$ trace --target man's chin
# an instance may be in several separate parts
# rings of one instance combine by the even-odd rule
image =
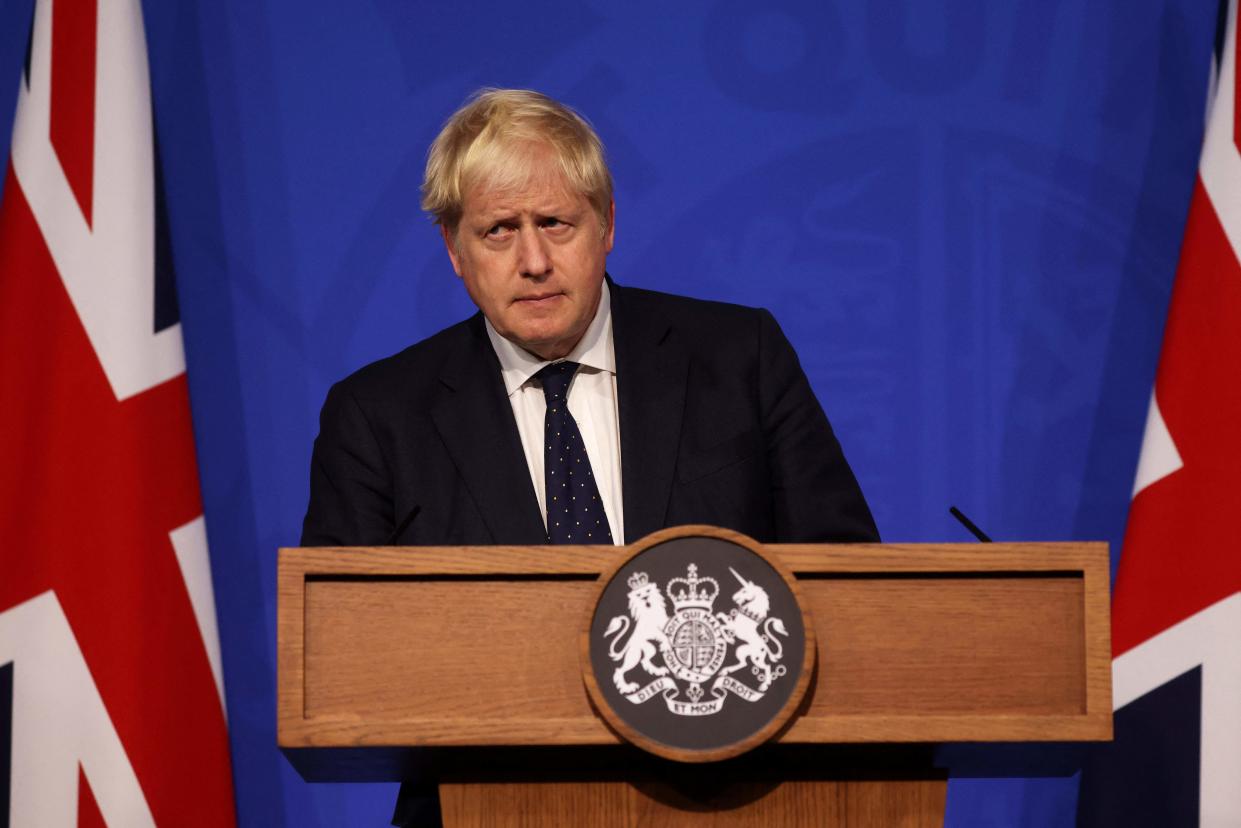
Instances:
[[[564,333],[557,335],[550,334],[518,335],[506,337],[512,342],[527,351],[544,360],[553,360],[562,358],[568,354],[576,343],[570,340]]]

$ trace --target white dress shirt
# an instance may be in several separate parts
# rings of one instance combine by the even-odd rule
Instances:
[[[619,423],[616,388],[616,366],[608,286],[605,281],[596,314],[579,342],[564,359],[581,364],[568,389],[567,406],[580,431],[615,544],[624,544]],[[546,528],[546,491],[544,479],[544,426],[546,407],[543,389],[533,375],[551,362],[543,360],[504,338],[486,321],[486,330],[501,365],[503,380],[518,428],[526,461]]]

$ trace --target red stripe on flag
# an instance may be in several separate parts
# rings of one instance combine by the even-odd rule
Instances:
[[[53,4],[51,66],[52,87],[49,137],[73,193],[89,225],[92,219],[94,144],[95,133],[97,0],[57,0]]]
[[[108,828],[104,820],[84,772],[79,764],[78,795],[78,805],[77,828]]]
[[[1200,179],[1193,195],[1180,264],[1173,291],[1155,389],[1157,402],[1184,467],[1139,492],[1131,507],[1113,600],[1113,650],[1118,656],[1169,627],[1241,589],[1241,574],[1235,546],[1236,519],[1241,513],[1241,495],[1236,458],[1241,457],[1241,384],[1236,380],[1241,358],[1241,268]]]
[[[61,281],[19,184],[10,167],[0,211],[0,335],[0,455],[0,538],[4,538],[0,610],[54,588],[158,825],[225,826],[235,824],[227,736],[214,679],[168,533],[201,514],[185,374],[118,404]]]

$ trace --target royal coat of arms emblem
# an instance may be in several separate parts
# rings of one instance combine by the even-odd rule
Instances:
[[[660,696],[670,713],[679,716],[708,716],[718,713],[731,695],[752,703],[763,699],[770,687],[788,672],[782,661],[788,631],[783,620],[771,614],[768,591],[730,566],[725,568],[738,585],[731,594],[732,607],[726,612],[717,612],[714,607],[721,590],[718,578],[700,574],[698,563],[689,563],[684,576],[670,578],[663,589],[642,570],[628,576],[628,614],[612,616],[603,635],[608,640],[608,656],[617,664],[611,676],[617,691],[629,702],[638,706]]]
[[[598,595],[590,607],[581,639],[584,684],[599,714],[624,739],[655,754],[678,761],[714,761],[743,753],[772,737],[795,715],[813,676],[817,649],[809,615],[801,604],[795,579],[779,560],[752,539],[729,530],[701,525],[662,530],[636,544],[630,554],[600,576]]]

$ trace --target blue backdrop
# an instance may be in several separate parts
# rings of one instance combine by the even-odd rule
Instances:
[[[467,315],[472,309],[417,201],[425,149],[445,116],[481,85],[534,87],[570,103],[592,119],[607,144],[617,184],[617,242],[609,270],[624,283],[770,307],[794,342],[888,540],[967,540],[946,509],[955,502],[997,539],[1107,539],[1119,548],[1163,319],[1196,165],[1216,16],[1215,4],[1146,0],[788,0],[769,2],[412,3],[407,0],[149,0],[145,6],[158,131],[170,214],[222,640],[239,815],[244,826],[384,825],[396,787],[302,783],[274,747],[275,548],[298,540],[318,408],[331,381]],[[950,785],[949,826],[1071,824],[1075,778],[955,781]],[[31,1],[0,2],[0,146],[5,156]]]

